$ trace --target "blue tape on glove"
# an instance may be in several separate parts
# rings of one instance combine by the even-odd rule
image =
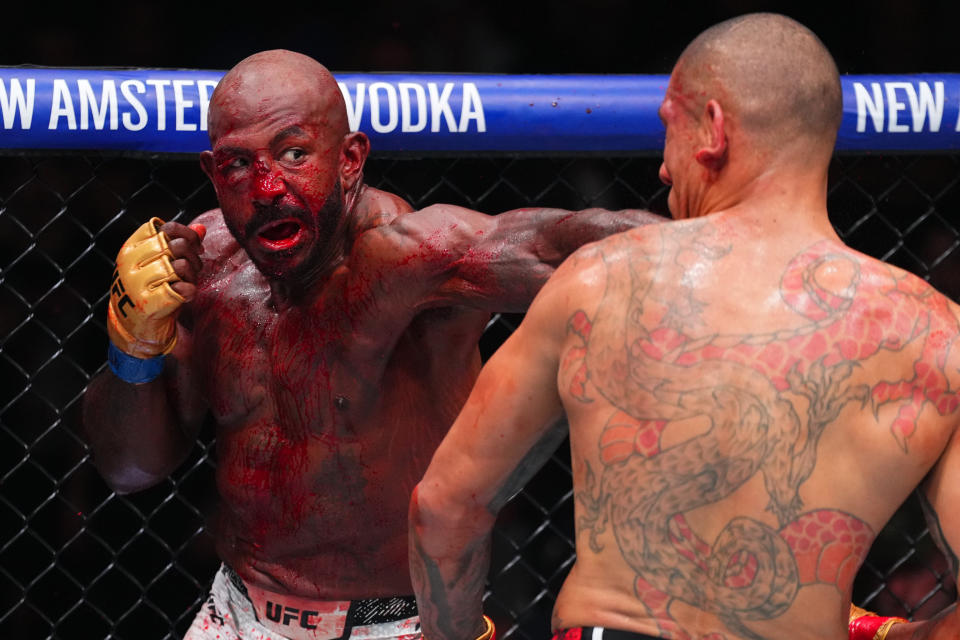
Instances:
[[[157,378],[163,371],[165,355],[162,355],[147,359],[143,359],[132,356],[122,351],[111,342],[108,346],[108,362],[111,369],[116,376],[129,383],[140,384],[149,382]]]

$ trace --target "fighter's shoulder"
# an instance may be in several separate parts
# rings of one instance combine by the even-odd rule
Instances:
[[[558,267],[538,294],[541,304],[547,303],[550,307],[571,300],[582,301],[593,297],[604,289],[606,285],[611,261],[627,260],[630,244],[626,238],[608,237],[583,245],[571,253]]]
[[[565,270],[582,270],[588,268],[602,268],[604,264],[633,260],[638,252],[649,252],[651,242],[659,237],[661,224],[654,224],[640,226],[607,236],[590,243],[584,244],[572,253],[566,260],[562,266]]]
[[[960,334],[960,306],[932,284],[919,276],[901,267],[877,259],[848,248],[850,252],[860,259],[860,276],[865,290],[886,294],[882,297],[888,297],[894,289],[897,295],[908,297],[918,309],[940,319],[939,323],[942,327],[944,322],[956,329],[956,333]],[[869,285],[880,283],[878,287]]]
[[[359,228],[354,246],[353,254],[375,251],[381,258],[397,253],[405,254],[418,247],[422,250],[442,250],[467,247],[476,241],[478,231],[482,231],[492,217],[458,206],[442,204],[435,204],[415,211],[407,205],[407,209],[391,211],[383,208],[377,218],[367,218],[375,223]],[[447,257],[453,257],[456,251],[446,253]]]
[[[366,231],[383,225],[392,223],[399,216],[413,212],[413,207],[403,198],[395,194],[371,187],[364,187],[356,212],[357,218],[357,233],[361,234]]]
[[[944,302],[952,306],[956,306],[948,297],[937,289],[934,285],[912,272],[904,268],[887,261],[881,260],[852,248],[841,244],[840,248],[860,264],[860,277],[869,283],[870,279],[879,277],[885,283],[891,276],[897,284],[898,289],[926,299],[930,301]]]

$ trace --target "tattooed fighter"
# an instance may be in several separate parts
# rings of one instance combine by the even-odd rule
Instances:
[[[363,185],[362,171],[370,144],[364,134],[349,132],[343,99],[333,76],[316,61],[295,53],[272,50],[243,60],[223,78],[212,97],[208,120],[212,150],[202,153],[202,167],[214,185],[221,209],[202,214],[191,227],[154,220],[141,227],[121,249],[111,291],[109,314],[111,368],[91,383],[85,399],[85,421],[98,469],[117,492],[138,491],[167,477],[187,455],[207,414],[213,414],[217,439],[217,483],[222,502],[213,529],[223,566],[187,638],[275,638],[420,637],[407,560],[407,508],[411,491],[466,398],[480,368],[477,343],[492,310],[523,310],[559,262],[581,244],[659,218],[644,212],[520,210],[491,217],[453,206],[434,206],[415,213],[401,198]]]
[[[576,511],[576,561],[557,598],[552,623],[557,639],[656,638],[846,640],[852,581],[873,539],[902,501],[919,485],[932,527],[954,565],[960,538],[960,487],[958,307],[917,277],[844,247],[829,223],[826,206],[827,171],[841,117],[841,87],[834,60],[812,32],[782,15],[753,14],[716,25],[695,39],[678,59],[659,112],[667,131],[660,177],[671,189],[668,202],[676,222],[639,228],[582,248],[561,266],[538,295],[521,326],[487,364],[458,418],[411,498],[411,566],[425,637],[435,640],[467,639],[485,628],[480,601],[489,559],[489,534],[497,511],[549,455],[566,432],[560,415],[568,417]],[[849,638],[958,638],[954,608],[923,624],[856,613]]]

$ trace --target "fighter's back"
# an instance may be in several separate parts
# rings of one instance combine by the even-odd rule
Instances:
[[[957,307],[918,278],[849,249],[835,238],[800,225],[778,234],[748,240],[751,228],[735,218],[718,215],[628,232],[604,241],[575,256],[578,268],[565,271],[569,318],[558,380],[560,396],[569,417],[576,502],[577,561],[556,603],[554,629],[599,625],[679,638],[700,637],[721,627],[738,637],[846,638],[846,616],[855,575],[877,532],[936,462],[956,426],[958,401]]]
[[[847,619],[854,576],[876,533],[911,490],[921,484],[935,537],[957,549],[960,517],[953,515],[960,495],[960,439],[953,437],[958,411],[957,308],[919,279],[845,248],[830,224],[827,208],[829,169],[845,101],[836,64],[816,34],[785,15],[751,13],[711,26],[687,45],[671,73],[658,113],[666,131],[659,178],[670,187],[666,202],[676,222],[625,232],[575,254],[551,277],[512,336],[485,365],[470,396],[411,499],[411,572],[426,637],[453,640],[482,632],[482,576],[494,517],[509,497],[552,452],[562,408],[569,419],[575,501],[577,559],[557,599],[552,626],[558,638],[605,637],[607,629],[664,638],[841,640],[884,637],[891,622],[874,619],[848,633]],[[937,625],[938,637],[959,627],[952,608]]]

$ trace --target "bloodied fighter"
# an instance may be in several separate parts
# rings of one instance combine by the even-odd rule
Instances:
[[[220,208],[200,215],[191,226],[153,220],[140,227],[119,252],[109,306],[110,366],[90,385],[85,398],[85,423],[97,468],[117,492],[143,490],[168,476],[187,455],[207,414],[216,421],[217,481],[221,504],[212,527],[223,566],[187,638],[416,638],[419,632],[407,560],[407,509],[410,492],[467,396],[481,366],[476,344],[493,310],[523,310],[557,264],[580,244],[659,218],[644,212],[521,210],[490,216],[453,206],[434,206],[415,212],[401,198],[364,185],[361,175],[370,144],[364,134],[349,132],[343,99],[333,76],[315,60],[289,51],[270,51],[243,60],[222,79],[212,97],[209,113],[210,151],[202,153],[201,164],[214,185]]]
[[[960,484],[958,307],[917,277],[849,249],[837,237],[826,215],[827,173],[842,112],[840,80],[834,62],[822,43],[806,28],[782,15],[752,14],[713,26],[688,45],[673,70],[659,113],[667,130],[660,178],[671,187],[668,202],[675,221],[638,228],[580,249],[557,270],[535,299],[522,324],[490,360],[411,499],[411,566],[425,637],[435,640],[465,639],[485,630],[481,599],[489,557],[489,535],[497,511],[550,454],[566,431],[557,420],[565,410],[569,422],[578,556],[555,602],[552,625],[558,639],[846,640],[853,579],[877,532],[918,484],[930,527],[956,572],[960,530]],[[915,624],[854,611],[850,639],[959,638],[956,608],[951,607],[934,620]]]

